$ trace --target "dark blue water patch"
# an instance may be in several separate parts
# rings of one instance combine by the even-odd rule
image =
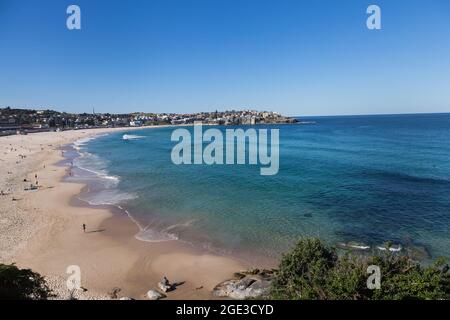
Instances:
[[[412,184],[422,188],[427,187],[433,187],[437,186],[450,187],[450,180],[444,178],[440,178],[423,177],[406,174],[401,172],[397,172],[386,170],[375,170],[365,170],[360,172],[361,177],[372,178],[376,180],[380,180],[387,183],[399,185],[410,185]]]

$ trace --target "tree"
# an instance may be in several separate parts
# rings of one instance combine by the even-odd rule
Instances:
[[[14,264],[10,265],[0,264],[0,300],[42,300],[53,296],[44,279],[40,274],[36,273],[29,269],[19,269]]]

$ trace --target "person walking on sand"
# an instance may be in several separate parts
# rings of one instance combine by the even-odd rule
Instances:
[[[82,223],[84,224],[82,225],[84,233],[86,232],[86,224]]]

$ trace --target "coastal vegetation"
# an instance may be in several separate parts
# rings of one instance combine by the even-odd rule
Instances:
[[[236,299],[252,299],[257,298],[291,300],[446,300],[450,299],[450,269],[445,260],[441,258],[428,265],[424,265],[412,260],[409,256],[387,251],[380,255],[366,256],[357,255],[351,252],[338,253],[337,249],[316,238],[306,238],[300,240],[291,251],[284,254],[277,269],[267,270],[254,269],[246,272],[237,272],[234,280],[228,280],[216,286],[212,294],[218,297],[228,297]],[[0,264],[0,300],[38,300],[47,299],[54,296],[41,275],[28,269],[20,269],[13,265]],[[379,268],[380,273],[379,286],[375,288],[370,286],[373,266]]]
[[[274,299],[305,300],[391,300],[414,299],[450,299],[450,277],[449,268],[444,259],[440,258],[430,265],[424,266],[407,256],[393,253],[388,250],[381,255],[365,257],[356,255],[349,252],[339,255],[334,247],[327,246],[322,240],[314,238],[306,238],[299,241],[292,250],[283,255],[270,289],[269,298]],[[379,289],[369,289],[368,280],[371,274],[367,272],[369,266],[377,266],[381,272]]]
[[[10,265],[0,264],[0,300],[43,300],[52,296],[51,290],[48,287],[43,277],[39,274],[29,269],[20,269],[13,264]]]

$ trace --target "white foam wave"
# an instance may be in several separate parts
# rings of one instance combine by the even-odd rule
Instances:
[[[180,223],[172,225],[169,226],[164,229],[163,228],[163,232],[168,232],[170,230],[181,227],[187,227],[191,226],[194,222],[196,220],[190,220],[184,223]]]
[[[80,150],[82,146],[86,145],[88,142],[100,137],[106,136],[109,134],[98,134],[98,135],[90,137],[81,138],[73,142],[73,146],[76,150]]]
[[[117,176],[109,175],[107,173],[86,168],[82,166],[78,165],[75,165],[80,169],[89,172],[99,177],[104,179],[111,180],[114,182],[118,183],[120,180],[121,179]]]
[[[172,229],[171,227],[186,225],[186,226],[191,223],[187,221],[187,224],[181,224],[167,227],[167,228],[161,231],[158,231],[154,229],[150,229],[150,226],[145,227],[137,220],[132,216],[128,210],[117,204],[116,207],[125,212],[132,222],[136,224],[140,231],[134,236],[138,240],[148,242],[161,242],[168,241],[179,240],[178,236],[172,233],[169,233],[168,230]]]
[[[137,198],[137,196],[131,193],[121,192],[116,189],[109,189],[93,194],[89,194],[79,198],[91,205],[117,205],[124,202],[133,200]]]
[[[83,146],[88,142],[94,139],[94,137],[88,137],[86,138],[82,138],[77,140],[73,142],[73,147],[77,150],[79,151],[81,148]]]
[[[135,235],[135,238],[142,241],[151,242],[162,242],[169,241],[178,240],[178,236],[174,234],[162,231],[158,231],[153,229],[147,228],[149,229],[144,229],[139,232],[139,233]]]
[[[398,247],[390,247],[389,249],[385,247],[380,246],[376,248],[379,250],[384,251],[388,250],[392,252],[400,252],[402,250],[402,246],[400,245],[396,246]]]
[[[342,248],[349,248],[359,250],[366,250],[370,249],[370,246],[363,244],[354,243],[350,242],[351,243],[339,243],[338,245]]]
[[[348,245],[349,247],[360,250],[366,250],[370,249],[370,246],[362,245]]]
[[[73,160],[74,166],[82,170],[90,173],[100,178],[105,179],[116,184],[121,180],[118,176],[110,175],[108,171],[104,168],[107,167],[107,161],[97,156],[86,151],[78,151],[79,156]]]

